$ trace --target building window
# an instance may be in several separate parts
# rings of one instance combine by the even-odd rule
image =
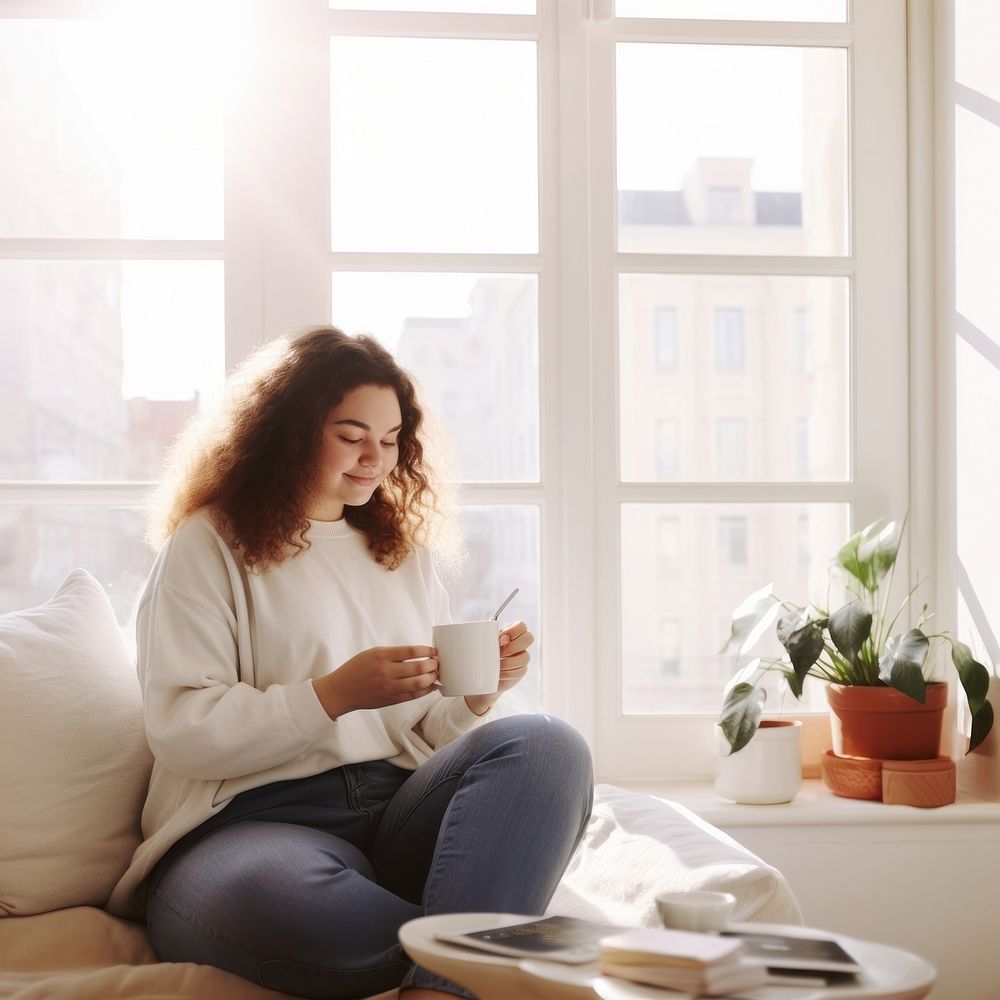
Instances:
[[[810,430],[808,417],[801,417],[796,420],[795,426],[796,444],[796,467],[799,478],[807,478],[810,470],[810,443],[809,438]]]
[[[708,220],[710,225],[737,225],[744,222],[743,213],[743,191],[737,187],[711,186],[708,190]]]
[[[745,517],[727,517],[719,517],[718,523],[719,529],[719,546],[723,563],[731,568],[744,568],[747,564],[747,521]]]
[[[739,371],[745,369],[745,347],[744,314],[742,308],[717,308],[714,313],[715,364],[717,371]]]
[[[658,369],[676,369],[678,361],[678,326],[677,311],[675,307],[656,307],[654,315],[654,348],[655,364]]]
[[[679,471],[678,426],[676,421],[670,420],[659,420],[656,425],[656,470],[659,477],[664,478],[676,477]]]
[[[717,474],[719,479],[732,481],[746,478],[748,471],[748,462],[747,458],[748,444],[747,421],[740,418],[723,418],[718,420],[716,438]]]

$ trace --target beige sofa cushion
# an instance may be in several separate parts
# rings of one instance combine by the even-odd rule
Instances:
[[[35,914],[69,906],[102,905],[127,866],[139,839],[139,819],[152,760],[145,740],[139,682],[108,599],[98,582],[82,569],[71,571],[51,599],[41,606],[0,616],[0,915]]]

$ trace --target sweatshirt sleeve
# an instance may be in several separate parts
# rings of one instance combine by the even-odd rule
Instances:
[[[423,740],[436,751],[440,749],[456,738],[484,723],[500,717],[504,712],[498,712],[499,702],[479,717],[469,709],[464,697],[443,697],[438,698],[414,727]]]
[[[286,685],[275,684],[262,691],[240,680],[236,621],[225,595],[228,577],[224,565],[213,566],[211,553],[200,552],[191,572],[196,584],[188,596],[155,574],[139,611],[137,626],[139,671],[143,692],[146,732],[152,752],[164,767],[182,777],[212,780],[238,777],[281,765],[303,752],[331,723],[309,680]]]

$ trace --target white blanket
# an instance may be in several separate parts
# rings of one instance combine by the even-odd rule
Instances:
[[[630,926],[657,926],[659,920],[654,899],[658,892],[694,890],[727,891],[737,898],[732,920],[802,924],[802,914],[789,886],[780,872],[678,803],[601,784],[596,788],[594,809],[585,837],[569,866],[547,911]]]

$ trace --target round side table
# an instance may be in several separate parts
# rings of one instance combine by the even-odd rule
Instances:
[[[504,913],[461,913],[418,918],[401,926],[398,939],[413,961],[468,988],[482,1000],[663,1000],[670,995],[667,991],[601,975],[596,963],[576,965],[545,961],[509,958],[437,941],[436,935],[530,921],[538,917]],[[825,931],[815,931],[838,941],[865,968],[854,985],[844,986],[805,987],[767,986],[740,992],[739,997],[752,1000],[920,1000],[929,994],[936,978],[936,969],[923,959],[904,950]],[[768,924],[749,924],[745,929],[785,934],[803,933],[803,927]]]

